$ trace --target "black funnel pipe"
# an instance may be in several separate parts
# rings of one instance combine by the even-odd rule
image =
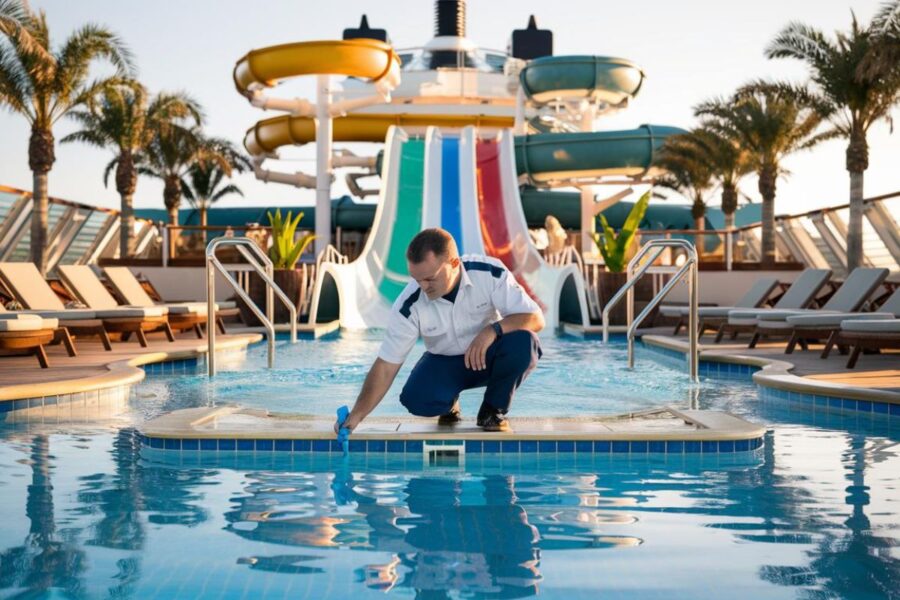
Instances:
[[[436,0],[435,7],[435,36],[438,37],[444,36],[465,37],[465,0]]]

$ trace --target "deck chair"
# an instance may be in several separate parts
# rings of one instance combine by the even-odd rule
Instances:
[[[43,327],[48,329],[52,327],[53,336],[49,343],[51,345],[63,343],[69,357],[77,357],[77,353],[74,342],[66,327],[60,326],[60,320],[56,318],[42,316],[42,311],[9,311],[0,303],[0,321],[5,320],[28,319],[34,320],[36,318],[43,319]],[[7,331],[17,331],[13,325],[13,329],[7,329]],[[23,349],[27,346],[18,346],[19,348]],[[14,334],[6,337],[16,337]],[[49,342],[41,342],[42,345]],[[38,355],[40,361],[42,358]]]
[[[61,265],[58,269],[63,284],[82,302],[97,313],[102,320],[107,331],[121,333],[124,341],[134,332],[141,347],[147,347],[146,333],[162,331],[170,343],[175,340],[167,318],[167,311],[165,307],[152,307],[120,306],[99,279],[89,265]]]
[[[37,315],[4,312],[0,316],[0,350],[7,351],[17,354],[23,351],[28,354],[37,356],[41,368],[48,368],[49,364],[44,345],[53,343],[57,336],[58,320],[51,318],[43,318]]]
[[[808,327],[800,331],[787,318],[795,316],[818,316],[831,314],[854,313],[860,310],[868,299],[881,285],[890,273],[886,268],[856,268],[849,275],[844,283],[820,309],[790,309],[769,311],[760,315],[757,324],[754,340],[766,338],[790,336],[785,352],[791,354],[798,343],[805,349],[809,341],[827,339],[832,331],[824,330],[818,331]]]
[[[746,332],[755,333],[759,316],[765,312],[789,309],[799,309],[808,307],[815,299],[820,290],[827,284],[832,272],[828,269],[805,269],[797,278],[772,308],[738,308],[729,310],[727,320],[720,325],[715,341],[720,342],[725,333],[730,333],[734,336],[738,333]]]
[[[0,281],[22,306],[28,310],[19,312],[35,314],[44,318],[56,318],[69,334],[76,336],[98,336],[105,350],[112,351],[112,346],[103,322],[93,310],[85,309],[67,309],[56,294],[42,277],[33,263],[0,263]]]
[[[720,325],[727,320],[729,311],[739,308],[755,308],[760,307],[766,302],[773,291],[779,285],[776,277],[764,277],[758,279],[750,289],[732,306],[710,306],[698,307],[699,330],[698,334],[702,336],[707,329],[717,330]],[[691,309],[686,306],[663,306],[660,311],[664,316],[679,318],[672,335],[677,335],[686,323]]]
[[[878,326],[861,326],[851,325],[849,321],[885,321],[900,320],[900,287],[898,287],[875,312],[843,313],[816,315],[802,315],[788,318],[789,323],[793,324],[796,329],[801,330],[810,329],[831,331],[820,358],[827,358],[836,345],[844,354],[847,348],[855,348],[851,339],[855,333],[877,333]],[[876,327],[876,332],[869,332],[866,327]],[[874,338],[872,342],[877,343],[877,336],[869,336]],[[865,349],[873,346],[864,345]],[[848,325],[845,332],[844,324]]]
[[[106,267],[104,271],[112,287],[123,300],[130,305],[147,307],[158,306],[141,285],[129,268],[125,267]],[[169,321],[172,328],[178,331],[193,329],[199,338],[203,336],[201,326],[207,322],[207,306],[205,302],[179,302],[161,304],[169,309]],[[227,303],[217,302],[215,320],[222,335],[226,333],[222,317],[239,312],[234,303]]]
[[[895,319],[873,320],[862,320],[856,319],[843,321],[837,343],[850,345],[852,349],[846,368],[854,368],[862,351],[868,349],[879,351],[887,349],[900,349],[900,318]]]

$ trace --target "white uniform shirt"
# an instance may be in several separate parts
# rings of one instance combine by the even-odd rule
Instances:
[[[427,352],[443,355],[463,355],[480,331],[489,324],[512,314],[540,312],[540,307],[522,288],[502,262],[494,258],[478,255],[464,255],[461,259],[461,275],[458,291],[454,303],[442,297],[431,300],[421,290],[417,282],[411,281],[393,304],[384,340],[377,356],[388,363],[402,364],[419,337],[423,337]]]

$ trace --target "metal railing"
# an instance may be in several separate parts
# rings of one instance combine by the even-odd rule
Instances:
[[[263,324],[266,330],[268,347],[268,367],[273,369],[275,356],[275,330],[273,321],[274,307],[274,295],[278,296],[288,309],[290,317],[291,344],[296,343],[297,335],[297,311],[295,306],[274,281],[274,270],[273,263],[252,239],[243,237],[214,239],[208,246],[206,252],[207,312],[209,319],[215,314],[215,271],[219,272],[231,286],[233,290]],[[216,256],[216,250],[222,246],[234,246],[266,284],[266,312],[265,315],[223,265]],[[215,327],[211,326],[208,329],[208,352],[207,356],[208,376],[212,377],[216,374],[215,353]]]
[[[609,338],[609,313],[622,298],[626,297],[627,319],[628,368],[634,368],[634,338],[637,328],[650,313],[683,278],[687,276],[689,292],[689,317],[688,321],[689,339],[689,373],[692,381],[698,382],[698,306],[699,292],[698,255],[693,245],[685,240],[675,239],[654,240],[645,244],[628,263],[626,284],[619,290],[605,306],[602,313],[603,343],[607,345]],[[673,269],[674,275],[643,309],[635,320],[634,315],[634,286],[666,249],[673,247],[684,249],[687,255],[686,261],[679,267]],[[643,262],[636,273],[634,268],[653,250],[651,257]]]

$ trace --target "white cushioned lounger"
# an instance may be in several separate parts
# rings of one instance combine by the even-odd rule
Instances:
[[[831,275],[831,269],[806,269],[796,279],[773,308],[763,308],[736,309],[728,312],[728,323],[732,325],[756,325],[760,315],[770,311],[802,309],[806,307],[814,300],[816,295],[827,282]]]

